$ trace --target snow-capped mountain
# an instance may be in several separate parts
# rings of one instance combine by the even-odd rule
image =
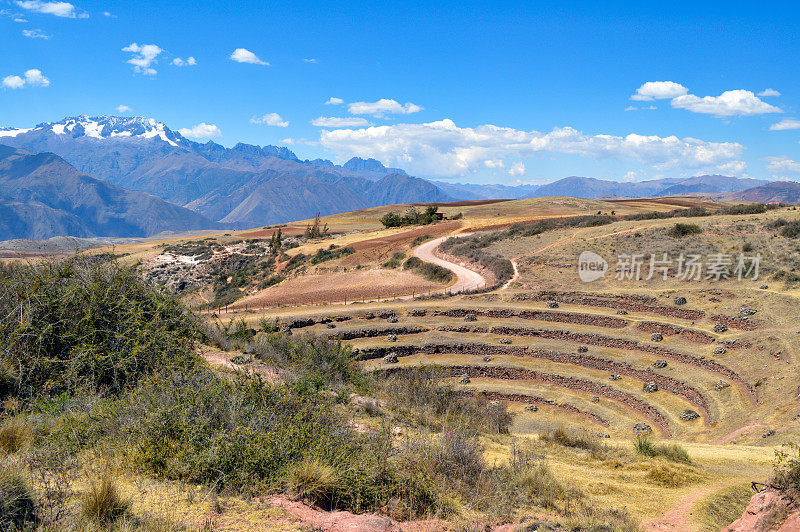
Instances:
[[[51,152],[57,154],[83,173],[127,189],[146,192],[178,205],[186,206],[214,220],[250,227],[313,217],[318,212],[328,214],[390,203],[421,202],[426,201],[441,202],[453,199],[431,183],[384,167],[377,161],[354,160],[341,166],[325,161],[301,161],[286,147],[240,144],[227,148],[211,141],[200,143],[187,139],[161,122],[150,118],[109,116],[92,117],[83,115],[40,124],[28,129],[0,128],[0,143],[33,153]]]
[[[137,117],[123,117],[108,115],[97,117],[92,117],[85,115],[74,117],[69,117],[57,122],[48,122],[39,124],[32,128],[28,129],[0,128],[0,137],[12,137],[31,132],[50,132],[56,135],[67,135],[73,138],[88,137],[99,139],[105,139],[117,137],[137,137],[145,139],[157,138],[174,146],[188,142],[180,133],[170,130],[166,125],[151,118]]]

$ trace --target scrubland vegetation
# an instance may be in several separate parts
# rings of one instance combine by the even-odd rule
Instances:
[[[430,225],[438,220],[438,205],[429,205],[425,210],[420,212],[413,206],[408,209],[405,214],[401,215],[395,212],[390,212],[381,217],[380,221],[386,228],[407,226],[414,225]]]

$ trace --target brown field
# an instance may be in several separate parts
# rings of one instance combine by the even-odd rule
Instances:
[[[234,309],[243,309],[246,304],[250,308],[274,307],[288,305],[305,305],[313,303],[338,302],[391,298],[411,293],[421,294],[433,290],[439,289],[441,285],[428,281],[408,272],[393,270],[376,269],[347,272],[338,272],[314,274],[290,279],[278,286],[268,288],[252,296],[242,299],[229,308]],[[402,290],[397,288],[402,285]]]

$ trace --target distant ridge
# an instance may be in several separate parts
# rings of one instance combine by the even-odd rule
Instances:
[[[752,188],[725,196],[724,199],[736,201],[747,201],[765,203],[783,203],[796,204],[800,203],[800,183],[783,181],[779,181]]]
[[[199,214],[142,192],[130,191],[90,177],[78,171],[57,155],[50,153],[33,154],[0,144],[0,240],[16,238],[40,239],[63,235],[79,237],[143,237],[169,230],[180,231],[221,228],[220,224],[215,223]]]

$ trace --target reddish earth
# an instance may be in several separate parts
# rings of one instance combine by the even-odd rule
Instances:
[[[426,236],[436,237],[449,234],[461,228],[461,221],[450,221],[433,225],[417,227],[398,233],[365,240],[348,245],[357,252],[342,259],[341,263],[346,266],[354,266],[380,260],[388,260],[393,253],[401,249],[405,245],[410,245],[415,238]]]
[[[357,531],[362,532],[437,532],[448,530],[447,524],[437,520],[416,521],[399,523],[387,517],[375,514],[355,514],[344,511],[335,511],[329,512],[299,501],[292,500],[283,495],[269,497],[268,501],[271,505],[283,508],[292,519],[288,524],[300,525],[304,529],[316,530],[327,532]]]
[[[740,532],[763,531],[786,532],[797,532],[800,528],[800,505],[795,494],[790,495],[773,489],[767,489],[754,495],[741,518],[725,528],[722,532]]]
[[[377,269],[309,275],[290,279],[237,302],[231,309],[256,308],[264,308],[288,305],[300,305],[335,302],[381,299],[413,294],[421,294],[440,289],[441,285],[426,280],[408,272],[396,270]]]
[[[691,524],[691,518],[693,507],[701,500],[712,493],[731,485],[731,481],[714,485],[701,488],[691,493],[679,501],[677,505],[667,510],[661,517],[648,522],[644,526],[645,532],[663,532],[667,531],[676,532],[684,532],[698,529]]]

